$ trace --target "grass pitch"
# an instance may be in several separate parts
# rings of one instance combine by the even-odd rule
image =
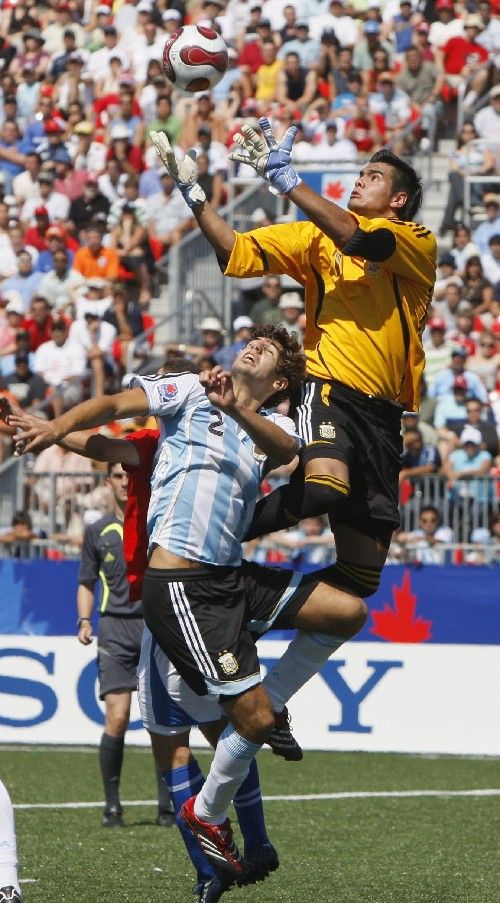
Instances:
[[[229,903],[304,903],[500,903],[500,800],[498,795],[442,796],[372,797],[298,800],[270,800],[265,803],[270,837],[280,853],[281,868],[263,884],[231,892],[221,898]],[[101,808],[18,808],[16,814],[21,876],[25,903],[137,903],[190,903],[194,875],[177,830],[155,827],[155,805],[142,805],[125,808],[126,829],[107,830],[100,827]],[[474,759],[345,753],[306,753],[302,763],[286,763],[265,752],[258,756],[264,795],[285,797],[343,792],[426,791],[465,791],[500,787],[499,759]],[[0,751],[0,773],[16,804],[97,802],[102,798],[96,749],[60,750],[5,747]],[[147,750],[127,748],[121,789],[123,800],[154,800],[155,785],[151,756]],[[208,770],[210,756],[202,751],[198,757],[203,770]]]

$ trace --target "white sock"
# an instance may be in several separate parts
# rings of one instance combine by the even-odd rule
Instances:
[[[280,712],[291,697],[315,675],[328,660],[331,656],[347,639],[327,634],[298,631],[296,637],[292,640],[284,654],[274,667],[266,674],[263,683],[271,699],[275,712]]]
[[[0,779],[0,888],[12,886],[20,893],[17,869],[18,861],[13,809],[11,801],[7,790]]]
[[[236,732],[230,723],[219,738],[209,774],[195,802],[194,811],[197,817],[212,824],[222,824],[227,816],[227,809],[238,789],[247,776],[250,763],[260,749],[262,745],[250,742]]]

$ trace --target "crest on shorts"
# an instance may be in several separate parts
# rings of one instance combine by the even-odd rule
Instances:
[[[335,426],[330,422],[322,422],[319,426],[319,434],[321,438],[326,439],[335,439],[336,433]]]
[[[176,396],[178,392],[178,388],[176,383],[167,383],[158,386],[158,392],[160,401],[164,402],[168,402]]]
[[[233,653],[227,651],[223,651],[218,657],[218,661],[224,674],[228,675],[232,675],[237,673],[239,669],[239,665],[237,660]]]

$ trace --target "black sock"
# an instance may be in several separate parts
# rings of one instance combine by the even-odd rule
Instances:
[[[160,771],[156,765],[155,767],[157,784],[158,788],[158,808],[160,812],[173,811],[173,806],[172,808],[170,793]]]
[[[120,806],[119,791],[119,785],[122,766],[124,746],[124,737],[119,738],[103,733],[100,744],[99,753],[99,758],[105,798],[107,808],[114,806]]]
[[[257,503],[252,522],[244,540],[250,540],[276,531],[294,526],[304,518],[336,512],[345,504],[348,493],[348,484],[327,475],[313,475],[303,480],[293,480],[288,484],[277,489]],[[338,486],[331,485],[334,481]]]

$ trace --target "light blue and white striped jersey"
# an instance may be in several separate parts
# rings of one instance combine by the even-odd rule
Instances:
[[[141,387],[148,397],[150,413],[159,419],[160,435],[151,485],[151,498],[148,511],[148,534],[150,547],[154,543],[179,556],[208,564],[238,566],[241,562],[241,544],[252,519],[266,457],[257,452],[252,439],[234,420],[212,405],[207,398],[196,374],[188,373],[146,377],[134,376],[130,387]],[[260,412],[268,417],[300,442],[292,419],[274,412]]]

